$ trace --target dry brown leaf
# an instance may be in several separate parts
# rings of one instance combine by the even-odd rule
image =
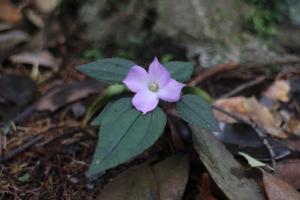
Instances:
[[[15,24],[19,23],[22,19],[22,15],[21,11],[18,7],[14,5],[8,0],[1,0],[0,3],[0,11],[1,9],[0,16],[0,21],[9,22],[7,23]]]
[[[153,167],[153,172],[154,172],[159,189],[159,194],[160,198],[159,199],[181,200],[185,190],[186,185],[188,180],[189,172],[189,162],[187,156],[182,155],[178,155],[169,158],[157,164]]]
[[[276,175],[277,175],[285,181],[292,186],[297,190],[300,189],[300,161],[299,159],[295,159],[293,160],[289,160],[278,163],[276,169]]]
[[[263,172],[263,181],[265,189],[267,195],[269,200],[299,200],[300,198],[300,193],[287,183],[279,178],[276,177],[266,172]]]
[[[34,0],[34,3],[38,10],[43,13],[49,13],[51,12],[56,8],[60,1],[58,0]]]
[[[245,120],[249,120],[253,121],[261,127],[265,129],[270,135],[280,138],[285,138],[288,136],[280,129],[281,120],[271,113],[271,111],[266,107],[260,104],[255,97],[248,98],[242,97],[232,97],[234,98],[220,99],[214,102],[214,106],[215,105],[222,108],[227,111],[236,115]],[[214,111],[216,118],[220,121],[227,123],[231,123],[236,122],[232,118],[218,111]]]
[[[289,100],[290,85],[288,81],[284,80],[277,80],[264,92],[263,96],[267,97],[270,99],[284,102],[288,102]]]
[[[33,66],[42,66],[47,67],[53,69],[53,71],[57,71],[58,70],[59,62],[49,51],[45,50],[41,50],[39,51],[25,52],[18,54],[14,55],[9,58],[12,62],[22,64],[30,64]]]
[[[214,102],[214,105],[220,107],[229,112],[233,112],[234,113],[243,119],[248,120],[248,116],[244,116],[247,112],[245,105],[246,99],[245,97],[233,97],[231,98],[219,99]],[[215,110],[214,109],[214,114],[218,121],[224,122],[227,123],[234,123],[237,121],[227,115]]]
[[[192,132],[193,141],[193,145],[201,160],[214,182],[220,189],[223,193],[227,199],[234,200],[244,199],[242,200],[265,200],[264,196],[257,183],[252,179],[248,177],[244,168],[235,160],[233,156],[225,147],[214,135],[212,132],[206,129],[201,129],[195,126],[191,126]]]
[[[53,112],[61,107],[78,100],[86,97],[92,94],[101,93],[103,90],[104,86],[97,81],[91,80],[88,80],[84,81],[79,81],[64,85],[54,89],[40,99],[34,106],[36,111],[49,111]]]
[[[287,123],[287,131],[294,134],[295,135],[300,136],[300,120],[294,117],[291,117]]]
[[[22,31],[16,30],[11,31],[5,32],[0,34],[0,52],[4,52],[6,53],[10,50],[17,46],[19,44],[28,40],[29,39],[29,35],[26,33]]]
[[[211,184],[211,180],[208,174],[209,173],[204,173],[201,178],[201,194],[202,200],[218,200],[213,196],[212,191]]]
[[[175,155],[157,164],[152,167],[148,165],[144,164],[140,166],[128,169],[124,172],[115,178],[113,181],[106,185],[100,194],[97,199],[100,200],[143,200],[155,199],[168,200],[181,200],[187,183],[189,171],[189,163],[187,157],[183,155]]]
[[[128,199],[136,200],[159,199],[158,188],[156,181],[151,169],[148,165],[144,165],[138,167],[132,168],[127,170],[114,179],[113,181],[106,185],[100,194],[97,199],[100,200],[123,200]]]

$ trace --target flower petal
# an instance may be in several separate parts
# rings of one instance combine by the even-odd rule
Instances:
[[[133,92],[137,92],[144,89],[148,87],[149,80],[148,75],[145,69],[137,65],[135,65],[131,68],[130,68],[128,73],[126,77],[122,82]]]
[[[157,96],[157,94],[148,90],[143,90],[137,93],[136,93],[132,100],[132,103],[136,109],[142,112],[145,114],[150,111],[154,110],[157,105],[158,105],[159,99]]]
[[[182,88],[186,85],[184,84],[179,82],[173,79],[171,79],[164,87],[159,89],[157,93],[158,97],[163,100],[167,102],[175,102],[179,100],[180,98]]]
[[[169,82],[171,78],[171,74],[170,73],[164,66],[160,64],[156,57],[155,57],[151,64],[150,64],[148,72],[149,72],[149,77],[151,82],[152,81],[158,84],[160,88],[161,87],[162,87]]]

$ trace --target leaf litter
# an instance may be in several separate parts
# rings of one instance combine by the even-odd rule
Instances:
[[[82,52],[86,44],[80,35],[77,25],[67,27],[63,26],[62,19],[73,23],[74,19],[66,11],[63,19],[58,17],[48,18],[57,9],[63,9],[57,1],[47,1],[35,0],[25,6],[26,12],[22,6],[5,1],[1,1],[1,26],[0,39],[1,63],[4,65],[0,67],[1,76],[8,74],[22,75],[29,77],[31,73],[31,69],[22,65],[40,65],[48,70],[48,75],[42,74],[44,82],[36,82],[38,91],[33,98],[25,104],[24,110],[18,110],[16,129],[12,134],[0,139],[2,156],[13,155],[10,160],[0,165],[0,199],[93,199],[102,197],[106,195],[120,195],[118,199],[125,199],[118,184],[125,188],[130,188],[131,194],[136,196],[146,194],[152,198],[171,199],[185,199],[189,196],[210,199],[224,199],[224,195],[231,199],[241,188],[233,186],[236,179],[249,185],[248,191],[252,191],[250,198],[257,194],[257,199],[263,199],[262,194],[264,189],[269,199],[285,198],[292,199],[299,199],[299,195],[295,189],[299,189],[299,164],[297,152],[300,148],[299,143],[299,115],[300,111],[299,100],[299,80],[276,79],[272,77],[266,77],[275,81],[258,95],[254,92],[250,95],[244,95],[243,88],[239,88],[239,96],[214,100],[214,104],[219,106],[243,119],[250,120],[266,130],[268,134],[281,144],[286,144],[290,149],[292,153],[281,157],[277,164],[276,177],[264,172],[263,179],[257,179],[258,184],[264,183],[264,188],[260,188],[247,172],[250,168],[239,165],[227,151],[226,154],[237,168],[229,169],[222,169],[222,164],[227,161],[224,157],[214,158],[215,154],[210,155],[210,151],[200,151],[197,142],[193,151],[190,139],[192,134],[188,127],[178,129],[171,132],[174,141],[183,139],[175,135],[184,133],[184,145],[180,144],[174,147],[166,138],[170,132],[167,128],[166,132],[167,136],[162,137],[153,147],[135,159],[108,172],[99,178],[93,181],[86,180],[84,175],[91,161],[97,135],[97,130],[89,125],[83,129],[81,125],[82,113],[93,99],[93,95],[103,92],[103,86],[91,81],[76,71],[74,66],[87,61],[79,59],[78,52]],[[212,85],[209,79],[220,81],[221,73],[208,71],[204,77],[198,76],[202,84],[213,90],[218,91],[218,87],[227,87],[227,84]],[[24,101],[19,97],[8,98],[6,92],[0,98],[1,105],[15,104]],[[233,125],[236,121],[222,114],[215,112],[217,119],[229,125]],[[241,135],[239,140],[240,146],[247,145],[243,136],[244,131],[235,131]],[[179,152],[186,152],[190,158],[174,156]],[[235,63],[225,71],[235,70],[241,66]],[[21,26],[16,25],[29,19],[30,26]],[[203,175],[195,181],[194,171]],[[263,146],[254,146],[258,149],[257,154],[261,154]],[[27,143],[32,143],[28,148],[22,149]],[[212,159],[203,159],[207,153]],[[271,145],[277,150],[282,146]],[[42,138],[33,144],[36,137]],[[218,143],[217,147],[223,148],[222,143]],[[210,161],[216,159],[212,167]],[[175,129],[180,125],[174,122]],[[229,177],[222,180],[218,177]],[[248,152],[250,156],[256,157]],[[77,117],[74,113],[79,113]]]

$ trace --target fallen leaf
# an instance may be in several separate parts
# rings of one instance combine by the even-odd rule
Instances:
[[[8,22],[9,23],[15,24],[19,23],[22,19],[22,14],[20,9],[9,1],[10,0],[1,0],[0,3],[0,11],[1,9],[0,16],[0,21]]]
[[[289,82],[284,80],[277,80],[264,92],[263,96],[268,98],[272,100],[275,100],[284,102],[288,102],[289,100],[289,93],[291,88]]]
[[[296,189],[300,189],[300,161],[299,159],[296,159],[292,160],[286,160],[277,164],[276,171],[276,175],[285,181]]]
[[[26,33],[22,31],[16,30],[11,31],[5,32],[0,34],[0,52],[4,52],[6,53],[10,50],[17,46],[19,44],[28,40],[29,39],[29,35]]]
[[[29,9],[27,10],[25,10],[25,14],[28,19],[32,24],[41,29],[41,28],[45,27],[43,26],[45,25],[43,20],[41,16],[36,13],[35,10]]]
[[[244,152],[250,155],[259,160],[266,161],[270,161],[270,154],[263,143],[262,139],[258,135],[255,129],[251,126],[247,124],[243,123],[234,123],[230,124],[226,124],[221,126],[221,132],[213,132],[217,137],[218,139],[222,141],[231,152],[232,154],[236,155],[240,152]],[[280,141],[275,140],[271,137],[269,137],[268,140],[274,151],[276,160],[287,156],[290,154],[290,150]]]
[[[143,165],[138,167],[132,168],[127,170],[118,176],[111,182],[104,187],[97,199],[100,200],[123,200],[127,199],[134,200],[152,200],[159,199],[158,186],[157,186],[155,178],[151,169],[148,165]]]
[[[9,24],[5,23],[0,23],[0,32],[6,31],[11,29],[13,27]]]
[[[3,75],[0,80],[0,96],[4,104],[0,104],[0,117],[1,117],[3,121],[7,122],[13,119],[34,97],[36,90],[36,83],[27,76],[19,75]]]
[[[263,181],[265,189],[267,195],[269,200],[299,200],[300,198],[300,193],[287,183],[279,178],[276,177],[266,172],[263,172]]]
[[[228,112],[232,112],[234,113],[243,119],[248,120],[248,116],[244,116],[246,112],[247,114],[247,108],[245,104],[246,100],[246,98],[244,97],[233,97],[231,98],[219,99],[214,102],[214,105],[222,108]],[[221,122],[228,123],[234,123],[237,121],[227,115],[215,110],[214,109],[214,114],[217,120]]]
[[[6,74],[8,75],[3,75],[0,80],[0,97],[4,99],[5,99],[6,102],[16,104],[14,105],[23,106],[25,105],[32,100],[36,90],[36,86],[35,82],[31,80],[28,76],[18,75],[14,75]]]
[[[228,112],[233,113],[240,117],[242,119],[249,121],[254,121],[258,125],[263,128],[271,135],[280,138],[287,138],[286,133],[280,128],[281,120],[271,113],[271,111],[267,107],[260,104],[255,97],[248,98],[242,97],[232,97],[234,98],[220,99],[215,101],[214,105],[222,108]],[[232,123],[236,121],[224,114],[219,112],[220,111],[215,111],[214,114],[218,120],[227,123]]]
[[[91,80],[87,80],[85,81],[79,81],[64,85],[60,87],[54,89],[47,94],[42,97],[35,105],[36,111],[48,111],[53,112],[62,107],[70,103],[74,102],[78,100],[86,97],[92,94],[100,93],[104,90],[104,85],[103,85],[97,81]]]
[[[294,137],[296,138],[291,138],[284,141],[288,148],[295,152],[299,153],[300,151],[300,138],[298,137]]]
[[[288,132],[298,136],[300,136],[300,121],[299,119],[295,117],[292,117],[288,120],[287,125],[287,130]]]
[[[232,200],[243,199],[248,200],[246,199],[253,200],[251,199],[260,200],[265,199],[256,182],[252,179],[247,176],[243,167],[234,159],[232,155],[216,137],[208,130],[199,128],[192,126],[192,130],[194,145],[194,147],[211,177],[219,188],[222,190],[227,199]]]
[[[273,168],[268,165],[257,160],[249,155],[242,152],[239,152],[239,155],[245,158],[250,166],[253,167],[266,167],[272,170],[274,170]]]
[[[205,200],[217,200],[213,195],[212,193],[211,182],[209,175],[206,173],[204,173],[201,178],[201,190],[200,194],[202,198],[200,199]]]
[[[25,52],[14,55],[9,58],[12,62],[22,64],[30,64],[33,66],[42,66],[47,67],[53,69],[53,71],[57,71],[58,69],[59,63],[58,61],[49,51],[45,50],[39,50],[41,51]]]
[[[53,88],[49,91],[34,104],[28,107],[20,114],[13,120],[16,122],[21,122],[27,119],[33,112],[38,111],[48,111],[53,112],[62,107],[66,105],[87,97],[90,95],[100,93],[103,91],[104,87],[102,84],[97,81],[93,80],[87,80],[83,81],[79,81],[68,84],[62,85],[59,84]]]
[[[181,200],[185,190],[189,175],[189,161],[187,157],[187,156],[182,155],[178,155],[169,158],[155,165],[154,164],[153,170],[158,186],[160,199],[169,200],[167,199],[174,200]]]
[[[135,167],[128,169],[124,172],[118,176],[111,182],[107,184],[101,192],[97,199],[100,200],[122,200],[126,199],[135,200],[156,200],[160,199],[165,200],[181,200],[187,183],[189,171],[189,163],[187,157],[183,155],[176,155],[166,159],[156,164],[152,167],[149,165],[145,164]]]
[[[34,3],[38,10],[43,13],[49,13],[51,12],[56,8],[60,1],[58,0],[34,0]]]

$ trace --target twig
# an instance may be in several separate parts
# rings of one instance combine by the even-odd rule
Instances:
[[[4,137],[5,137],[3,133],[1,131],[0,134],[0,161],[2,157],[3,145],[4,147],[3,143],[4,145]]]
[[[218,74],[223,73],[227,71],[229,71],[238,67],[239,65],[239,63],[233,62],[233,61],[231,62],[222,64],[214,66],[213,66],[202,72],[201,72],[198,74],[192,79],[191,79],[187,85],[190,86],[194,86],[203,81],[209,78]]]
[[[249,125],[254,129],[258,136],[262,141],[267,150],[268,150],[272,164],[272,168],[275,170],[273,171],[275,174],[276,169],[275,154],[275,153],[272,146],[270,144],[268,140],[268,137],[263,129],[259,127],[254,123],[250,121],[246,120],[240,118],[234,114],[230,113],[223,109],[217,106],[213,105],[212,108],[227,115],[232,118],[238,121]]]
[[[288,65],[299,64],[300,62],[300,58],[294,57],[288,57],[286,58],[281,58],[281,59],[264,62],[260,62],[242,63],[238,63],[233,61],[226,63],[213,66],[204,71],[202,71],[189,81],[188,86],[194,86],[203,81],[215,75],[219,74],[236,69],[241,69],[241,70],[245,69],[254,68],[260,68],[268,66],[281,65]]]
[[[43,139],[43,136],[40,135],[35,137],[21,146],[20,146],[14,150],[13,150],[5,155],[0,159],[0,163],[6,162],[7,161],[13,158],[17,155],[23,152],[33,146],[41,140]]]
[[[259,77],[255,79],[245,83],[239,86],[227,93],[221,96],[221,98],[226,98],[231,97],[239,93],[244,90],[259,84],[263,82],[265,79],[266,78],[262,76],[260,77]]]

